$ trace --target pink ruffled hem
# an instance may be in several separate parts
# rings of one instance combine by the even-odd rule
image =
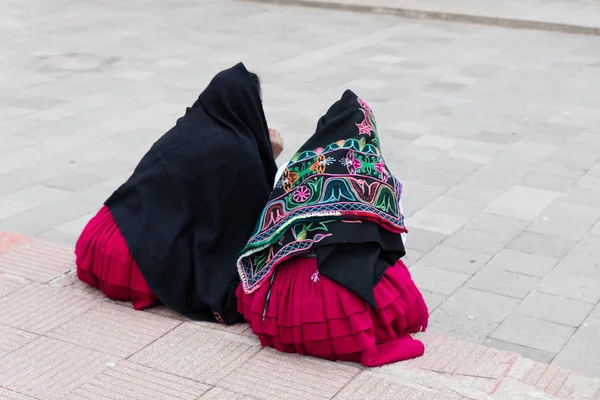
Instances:
[[[366,366],[376,366],[417,357],[424,353],[424,345],[409,334],[422,331],[427,328],[428,310],[422,297],[411,278],[408,270],[402,261],[387,269],[385,274],[374,290],[377,309],[373,309],[353,292],[321,275],[316,283],[312,280],[317,268],[316,260],[312,258],[294,258],[279,265],[271,290],[269,304],[264,320],[262,316],[269,287],[268,282],[251,294],[245,294],[241,286],[237,287],[238,311],[245,317],[254,333],[258,335],[262,345],[273,347],[283,352],[305,354],[328,359],[360,362]]]

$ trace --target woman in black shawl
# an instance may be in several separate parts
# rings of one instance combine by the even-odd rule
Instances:
[[[97,215],[88,223],[76,245],[78,278],[90,285],[101,288],[108,297],[118,300],[131,300],[136,310],[148,307],[160,301],[183,315],[195,319],[234,323],[242,320],[236,309],[235,291],[239,280],[235,267],[236,257],[250,236],[254,225],[269,196],[276,172],[275,158],[262,105],[258,77],[239,64],[218,74],[175,126],[158,140],[142,159],[127,182],[110,197]]]
[[[263,344],[287,352],[295,352],[333,360],[356,361],[366,366],[377,366],[420,356],[425,351],[422,342],[413,339],[410,333],[426,330],[429,310],[400,257],[405,256],[404,237],[406,231],[400,200],[403,185],[389,172],[382,155],[374,116],[367,104],[348,90],[319,121],[315,133],[284,168],[249,242],[238,260],[238,271],[242,280],[238,292],[238,309]]]

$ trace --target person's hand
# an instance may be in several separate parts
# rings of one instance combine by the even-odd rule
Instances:
[[[280,154],[281,154],[284,148],[284,143],[283,138],[279,132],[273,129],[269,128],[269,134],[272,147],[275,160]]]

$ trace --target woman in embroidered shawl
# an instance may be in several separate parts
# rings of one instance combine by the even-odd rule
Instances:
[[[400,259],[405,253],[403,237],[406,232],[400,202],[402,184],[389,172],[381,154],[374,116],[369,106],[349,90],[319,121],[316,132],[281,171],[275,187],[249,242],[238,260],[238,271],[242,280],[238,290],[238,309],[264,346],[271,346],[281,351],[301,353],[332,360],[356,361],[366,366],[376,366],[417,357],[424,353],[424,345],[409,334],[426,330],[428,319],[428,310],[405,265]]]
[[[184,315],[194,319],[233,323],[243,320],[237,312],[235,293],[239,280],[235,265],[237,256],[250,236],[254,225],[268,199],[277,169],[269,131],[262,107],[258,77],[250,72],[241,63],[218,74],[175,126],[158,140],[142,159],[129,179],[108,200],[96,216],[88,223],[76,245],[77,274],[82,281],[99,288],[111,299],[133,302],[134,309],[142,309],[161,302]]]

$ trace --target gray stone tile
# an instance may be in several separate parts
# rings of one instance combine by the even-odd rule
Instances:
[[[551,273],[546,276],[540,285],[539,289],[541,292],[553,294],[572,299],[593,303],[600,301],[600,259],[596,256],[583,253],[572,252],[559,263]]]
[[[485,203],[463,199],[458,199],[454,197],[443,194],[435,199],[424,208],[424,210],[437,213],[446,213],[451,214],[457,218],[461,218],[467,221],[477,214],[485,207]]]
[[[548,173],[543,172],[533,171],[525,176],[519,183],[519,185],[557,192],[565,193],[575,185],[577,181],[573,178],[563,177]]]
[[[589,233],[596,236],[600,236],[600,222],[598,222],[595,226],[590,229]]]
[[[586,143],[578,143],[573,141],[571,142],[567,142],[561,147],[561,151],[555,153],[549,160],[582,168],[586,171],[593,167],[596,162],[600,159],[600,155],[594,147]]]
[[[555,267],[559,260],[555,258],[532,254],[506,249],[501,252],[492,259],[487,265],[487,267],[508,271],[540,278],[545,276]]]
[[[413,250],[408,250],[406,255],[402,258],[403,262],[410,268],[413,265],[423,257],[423,253]]]
[[[531,188],[523,186],[516,186],[508,190],[508,191],[495,201],[490,204],[485,211],[494,214],[503,216],[528,220],[532,220],[542,213],[544,209],[550,205],[560,197],[560,192],[549,191],[540,189]]]
[[[585,168],[575,165],[568,163],[561,162],[552,160],[544,160],[535,171],[541,173],[545,173],[565,178],[577,180],[587,172]]]
[[[448,295],[452,294],[470,278],[470,275],[460,273],[437,268],[415,265],[411,270],[412,277],[417,286],[422,289],[441,294]]]
[[[556,202],[549,207],[527,228],[527,231],[537,233],[548,236],[563,238],[574,241],[579,241],[600,218],[600,209],[588,207],[561,202]]]
[[[557,124],[563,124],[568,127],[573,132],[577,130],[577,127],[586,127],[594,123],[599,117],[597,110],[584,107],[574,106],[576,107],[569,107],[559,114],[550,119],[548,123]]]
[[[128,162],[111,158],[113,159],[98,160],[86,163],[77,170],[81,173],[91,174],[100,176],[107,180],[116,177],[114,176],[133,172],[133,169],[139,160],[132,159]]]
[[[74,194],[57,201],[46,203],[6,219],[0,221],[0,230],[4,230],[31,236],[35,236],[52,228],[73,219],[94,211],[97,207],[93,204],[76,199]]]
[[[486,203],[493,201],[505,192],[504,190],[486,186],[463,183],[459,183],[451,188],[446,192],[447,195],[455,198]]]
[[[576,245],[573,250],[578,253],[585,254],[594,258],[600,259],[600,237],[593,235],[585,235]]]
[[[462,153],[471,154],[476,154],[484,157],[488,160],[495,158],[499,154],[505,149],[505,146],[497,144],[486,142],[477,141],[469,140],[464,140],[457,144],[452,150]]]
[[[518,162],[504,161],[498,161],[494,160],[481,168],[465,179],[462,183],[477,186],[485,186],[504,191],[508,190],[518,183],[528,174],[534,169],[534,166]]]
[[[575,332],[575,328],[546,321],[527,316],[513,314],[503,321],[500,325],[490,336],[491,338],[505,341],[555,354],[559,352]]]
[[[402,181],[403,187],[402,203],[405,216],[410,216],[412,215],[440,195],[444,190],[444,188],[411,181],[404,180]],[[399,174],[398,176],[403,176]]]
[[[459,312],[450,311],[442,309],[437,309],[430,314],[428,332],[445,336],[453,337],[459,339],[477,343],[482,343],[491,332],[495,330],[498,324],[481,318],[476,318],[472,316],[468,316],[463,313]]]
[[[92,174],[81,173],[77,171],[72,171],[48,180],[44,182],[45,186],[56,188],[68,191],[78,191],[86,188],[90,186],[104,181],[106,178]]]
[[[437,293],[426,290],[420,290],[430,313],[437,309],[449,296]]]
[[[112,187],[102,183],[100,184],[96,184],[86,187],[86,188],[76,192],[75,195],[78,200],[92,204],[95,204],[98,209],[118,187]]]
[[[465,274],[472,275],[483,267],[491,257],[490,255],[457,248],[441,244],[436,247],[431,251],[419,260],[419,265],[449,270],[459,272]]]
[[[485,213],[481,213],[468,222],[465,226],[467,229],[479,232],[497,235],[499,237],[508,240],[510,240],[514,238],[524,231],[529,224],[527,221],[520,219],[508,217]]]
[[[79,236],[78,234],[76,235],[53,229],[49,229],[35,236],[39,239],[60,244],[74,248],[74,247]]]
[[[560,259],[562,258],[575,246],[576,242],[571,240],[547,236],[535,233],[524,232],[512,241],[507,247],[508,249],[520,251],[526,253],[545,256]]]
[[[34,185],[6,196],[10,199],[35,206],[37,206],[47,202],[56,201],[64,197],[72,194],[72,192],[44,185]]]
[[[25,211],[33,207],[31,204],[19,201],[11,200],[13,199],[0,198],[0,220],[16,215]]]
[[[580,188],[587,190],[594,191],[600,191],[600,177],[594,176],[587,174],[580,179],[579,179],[577,183],[577,187]]]
[[[481,162],[478,160],[474,161],[467,159],[464,157],[457,157],[456,153],[451,151],[449,155],[445,155],[439,158],[432,163],[432,167],[437,170],[455,174],[462,177],[466,177],[474,172],[481,167]]]
[[[482,269],[470,279],[466,286],[483,291],[521,299],[525,297],[541,282],[540,278],[519,274],[512,272],[487,267]]]
[[[5,196],[12,193],[43,181],[45,179],[39,176],[39,172],[37,172],[25,169],[22,169],[3,174],[0,174],[0,196]]]
[[[93,213],[88,213],[59,225],[58,225],[53,229],[59,232],[69,235],[75,236],[79,236],[89,221],[95,214],[95,212],[91,212]]]
[[[600,208],[600,194],[599,192],[578,188],[574,188],[562,197],[561,201],[568,203],[594,208]]]
[[[504,238],[496,234],[492,234],[479,231],[463,228],[451,235],[444,243],[446,245],[461,249],[472,251],[473,250],[484,254],[495,255],[505,247],[510,241],[510,239]]]
[[[479,78],[486,77],[493,75],[503,70],[503,67],[491,64],[486,64],[483,63],[479,64],[473,64],[466,67],[462,69],[461,73],[468,76],[479,77]]]
[[[532,165],[537,165],[556,153],[559,147],[554,144],[546,144],[525,138],[508,147],[506,151],[500,155],[499,159],[501,160],[504,155],[507,161],[516,161]]]
[[[413,140],[413,144],[417,146],[429,147],[441,150],[446,151],[450,150],[457,146],[458,142],[456,139],[440,136],[428,134],[429,135],[423,135],[414,141]]]
[[[468,221],[469,217],[467,216],[461,216],[454,213],[428,211],[426,206],[410,217],[410,225],[423,230],[435,232],[442,234],[449,235],[457,231]]]
[[[525,346],[522,346],[514,343],[496,339],[489,338],[483,342],[484,345],[501,350],[520,354],[524,357],[530,359],[546,364],[549,364],[554,358],[556,354]]]
[[[567,139],[575,136],[581,132],[584,129],[580,127],[566,125],[558,123],[547,123],[542,123],[535,128],[540,132],[547,135],[554,136],[558,136]]]
[[[393,152],[390,156],[386,157],[391,161],[400,163],[404,162],[408,163],[413,162],[433,162],[439,159],[444,153],[441,149],[416,146],[411,143],[406,148],[401,151]]]
[[[516,308],[520,301],[516,299],[504,296],[477,290],[466,287],[462,287],[440,306],[441,309],[458,312],[476,318],[484,319],[493,322],[501,322]]]
[[[577,370],[586,375],[595,377],[600,376],[600,342],[597,337],[600,337],[600,307],[597,306],[593,313],[583,323],[556,357],[553,362],[553,364],[566,368]]]
[[[442,170],[434,168],[431,162],[413,161],[412,160],[401,163],[402,176],[406,179],[434,186],[442,187],[446,189],[460,182],[465,178],[464,174],[460,173]]]
[[[47,155],[33,147],[25,147],[17,150],[1,154],[0,155],[0,174],[14,171],[34,163],[37,160],[47,157]]]
[[[520,136],[515,133],[501,133],[489,131],[485,130],[471,137],[474,140],[481,141],[487,143],[494,143],[504,145],[514,143],[520,140]]]
[[[439,233],[418,229],[410,227],[410,220],[408,219],[406,223],[409,231],[407,235],[407,248],[411,250],[415,250],[424,253],[428,252],[444,240],[447,236]]]
[[[529,316],[542,320],[575,327],[579,327],[593,309],[594,305],[590,303],[574,300],[554,295],[533,291],[527,296],[513,313]]]

